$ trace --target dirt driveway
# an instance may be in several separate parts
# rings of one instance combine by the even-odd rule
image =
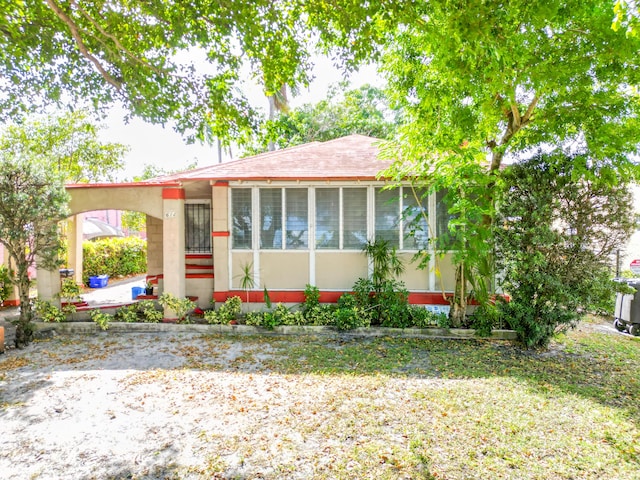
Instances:
[[[43,479],[379,479],[571,479],[637,479],[637,464],[629,448],[640,433],[634,419],[637,385],[625,363],[636,354],[637,343],[604,325],[575,334],[580,342],[591,334],[598,347],[569,342],[542,353],[521,352],[505,342],[351,338],[347,335],[316,337],[205,335],[194,333],[102,333],[90,335],[61,335],[0,356],[0,477],[4,480]]]
[[[284,364],[272,365],[274,348],[269,340],[235,341],[231,338],[195,336],[191,334],[111,334],[89,336],[64,336],[33,344],[23,351],[12,350],[0,357],[0,470],[2,479],[179,478],[326,478],[332,478],[331,468],[344,442],[357,442],[355,438],[346,439],[344,431],[333,431],[327,420],[336,413],[344,413],[350,421],[352,386],[350,376],[291,375]],[[382,402],[400,402],[399,393],[408,387],[406,378],[391,382],[372,376],[367,385]],[[386,426],[385,440],[391,445],[405,442],[399,420]]]

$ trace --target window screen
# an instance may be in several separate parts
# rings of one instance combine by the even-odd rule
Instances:
[[[316,191],[316,221],[315,244],[317,249],[339,249],[339,205],[340,193],[338,188],[318,188]]]
[[[232,248],[237,249],[252,249],[252,202],[251,189],[245,188],[240,189],[232,189]]]
[[[308,190],[305,188],[295,188],[293,189],[285,189],[286,213],[286,249],[308,249]]]
[[[260,189],[260,249],[278,249],[282,248],[282,189]]]
[[[399,247],[399,224],[400,216],[399,189],[387,190],[380,188],[375,188],[375,240],[387,240],[391,246]]]
[[[367,188],[344,188],[342,192],[343,196],[343,249],[361,249],[367,242]]]
[[[426,249],[428,245],[429,232],[428,227],[428,197],[425,189],[413,189],[410,187],[403,187],[403,228],[404,234],[403,245],[403,249],[413,250]]]

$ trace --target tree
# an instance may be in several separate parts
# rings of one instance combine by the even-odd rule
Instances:
[[[628,187],[624,182],[612,184],[598,175],[602,166],[592,164],[587,156],[539,155],[507,168],[500,182],[499,193],[499,207],[495,229],[497,244],[497,262],[503,277],[502,284],[512,301],[500,306],[502,313],[517,332],[522,342],[529,347],[545,346],[553,334],[571,327],[595,303],[600,302],[598,296],[612,292],[611,259],[619,245],[626,243],[635,227],[632,197]]]
[[[45,168],[61,173],[66,181],[73,183],[80,183],[113,180],[113,174],[124,167],[123,157],[128,150],[127,146],[116,143],[101,142],[98,138],[100,127],[93,122],[86,111],[75,111],[62,114],[30,117],[20,123],[7,124],[0,132],[0,149],[4,154],[15,157],[30,158],[39,163]]]
[[[326,141],[352,134],[360,134],[385,139],[392,138],[398,123],[397,112],[392,111],[389,107],[383,91],[370,85],[365,85],[358,88],[345,91],[335,87],[330,91],[327,99],[314,104],[305,104],[300,107],[281,114],[274,119],[263,122],[258,136],[252,147],[246,149],[246,153],[254,154],[266,151],[269,143],[273,142],[277,148],[284,148],[315,141]]]
[[[53,269],[58,267],[58,252],[60,247],[58,233],[58,223],[68,215],[67,206],[69,198],[65,189],[62,175],[52,170],[43,169],[41,165],[28,158],[0,150],[0,237],[0,241],[5,247],[13,261],[16,269],[12,276],[12,282],[18,287],[21,309],[17,324],[16,343],[20,347],[30,340],[32,332],[30,325],[32,317],[32,307],[29,296],[30,281],[28,270],[35,265],[36,256],[40,265]]]
[[[480,197],[466,191],[466,182],[458,181],[460,189],[450,200],[449,209],[463,211],[469,200],[489,206],[494,203],[496,186],[505,158],[517,159],[525,153],[540,148],[579,152],[576,162],[587,157],[606,181],[613,185],[618,179],[638,178],[638,167],[628,155],[637,151],[640,105],[637,95],[640,39],[611,28],[612,4],[606,0],[528,1],[513,2],[475,1],[424,2],[422,16],[400,29],[388,47],[382,64],[389,83],[390,97],[401,108],[406,122],[401,129],[398,149],[402,160],[388,173],[397,178],[412,177],[433,191],[446,182],[442,175],[466,174],[474,167],[480,178],[470,184],[473,191],[477,185],[486,185]],[[482,272],[483,255],[458,256],[457,285],[464,285],[464,271]],[[452,310],[454,324],[461,323],[467,306],[463,295]],[[472,227],[461,218],[450,226],[458,233]],[[482,223],[490,230],[492,221],[490,207]],[[461,247],[472,249],[478,244],[468,235],[470,241]]]
[[[66,218],[68,197],[64,188],[64,181],[83,182],[110,179],[112,174],[121,167],[127,147],[113,143],[103,143],[97,140],[98,127],[89,118],[86,112],[79,111],[46,117],[31,117],[20,123],[9,124],[0,131],[0,201],[0,240],[6,247],[16,266],[11,279],[18,288],[21,307],[17,341],[24,345],[30,338],[29,323],[32,315],[29,293],[30,282],[27,270],[36,263],[46,268],[57,269],[59,248],[58,222]]]
[[[254,127],[254,111],[241,89],[248,76],[259,82],[267,96],[274,96],[285,84],[294,89],[309,82],[310,52],[317,47],[326,51],[333,47],[332,56],[337,59],[341,50],[344,63],[350,68],[373,52],[383,35],[378,26],[398,21],[409,0],[365,3],[354,0],[300,2],[296,0],[231,0],[226,2],[167,0],[132,2],[126,0],[102,1],[53,0],[21,2],[0,0],[0,102],[0,120],[16,116],[25,110],[51,104],[74,106],[79,100],[88,101],[99,110],[118,101],[133,115],[154,123],[174,121],[176,129],[190,138],[210,136],[229,140]],[[356,30],[359,38],[354,43],[350,37]]]
[[[613,24],[613,28],[617,30],[622,28],[626,31],[627,35],[634,36],[638,36],[640,33],[640,12],[639,8],[640,6],[636,0],[617,0],[614,5],[615,18]]]

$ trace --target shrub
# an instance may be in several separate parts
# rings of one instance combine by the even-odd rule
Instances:
[[[307,310],[305,316],[305,321],[307,325],[322,326],[327,326],[334,325],[335,319],[336,306],[331,304],[320,304]]]
[[[209,324],[229,324],[231,321],[236,319],[241,312],[242,300],[237,296],[229,298],[221,305],[217,311],[214,310],[204,311],[204,317]]]
[[[178,323],[191,323],[190,319],[188,315],[196,306],[195,302],[194,302],[188,298],[179,298],[169,293],[165,292],[160,297],[158,301],[160,305],[174,312],[178,318]]]
[[[406,328],[412,325],[412,320],[409,308],[408,297],[409,291],[405,288],[403,283],[392,280],[387,280],[380,285],[380,290],[375,293],[372,300],[377,310],[381,326],[395,328]]]
[[[36,316],[44,322],[63,322],[67,320],[67,314],[59,308],[48,301],[40,300],[35,300],[35,310]]]
[[[9,269],[4,265],[0,265],[0,305],[8,298],[11,293],[12,285]]]
[[[124,306],[117,309],[115,313],[114,318],[119,321],[130,323],[137,322],[138,318],[137,305],[133,304],[132,305]]]
[[[512,165],[503,173],[501,195],[497,202],[500,206],[495,226],[497,264],[503,275],[503,289],[511,295],[511,302],[498,306],[526,347],[545,347],[555,333],[572,328],[589,308],[610,309],[606,299],[614,297],[611,283],[602,280],[610,276],[610,257],[617,245],[625,243],[634,227],[631,196],[627,185],[601,173],[599,163],[579,155],[572,157],[550,154],[541,155],[521,163]]]
[[[158,323],[163,319],[164,315],[163,311],[158,309],[156,303],[152,300],[142,300],[137,303],[138,316],[143,322],[152,323]]]
[[[371,324],[371,310],[366,307],[361,306],[357,297],[351,294],[343,294],[338,301],[338,307],[335,312],[334,325],[339,330],[349,330],[364,327],[369,327]]]
[[[98,309],[94,309],[96,310],[91,310],[90,315],[91,319],[103,330],[107,330],[110,324],[113,319],[112,315],[105,313]]]
[[[137,237],[127,237],[121,238],[117,237],[99,240],[83,242],[83,282],[87,285],[90,276],[106,274],[113,278],[121,277],[136,274],[145,273],[147,269],[146,257],[147,253],[146,241]]]
[[[425,328],[437,326],[440,326],[446,323],[447,326],[443,328],[448,328],[449,323],[448,316],[444,314],[432,312],[423,306],[417,305],[410,305],[408,309],[411,320],[411,325],[417,328]]]
[[[499,328],[503,328],[504,324],[504,309],[501,309],[498,305],[487,303],[477,307],[471,318],[471,328],[475,329],[476,336],[485,337],[491,336],[493,329]]]

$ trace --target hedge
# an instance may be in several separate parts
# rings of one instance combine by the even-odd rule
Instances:
[[[102,275],[107,274],[111,278],[117,278],[132,275],[146,273],[147,269],[147,247],[146,240],[136,237],[115,237],[100,240],[83,242],[83,283],[88,286],[90,276]]]

